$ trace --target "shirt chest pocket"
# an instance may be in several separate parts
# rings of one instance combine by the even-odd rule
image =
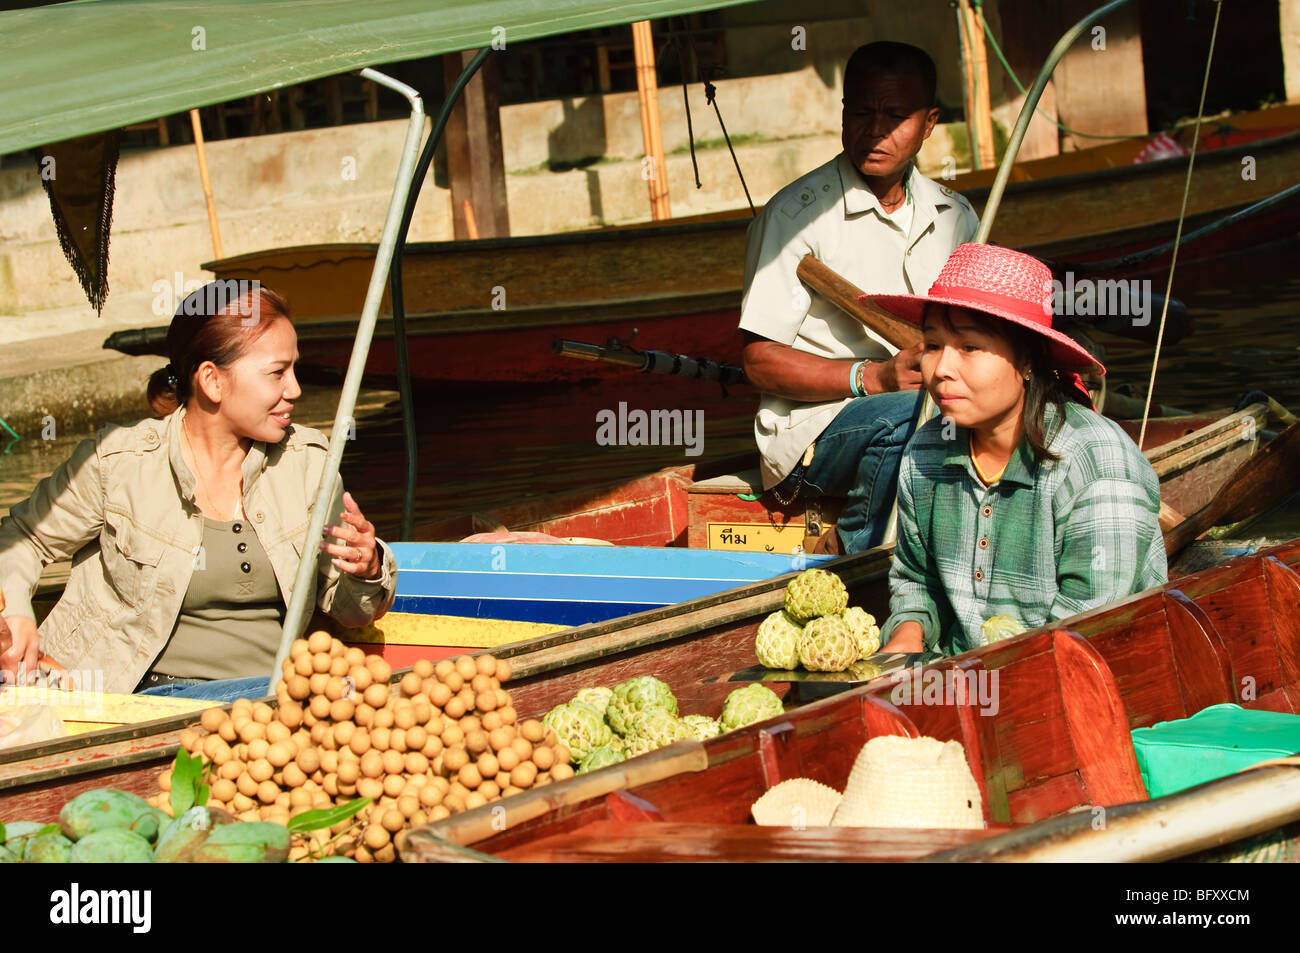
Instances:
[[[156,584],[159,563],[165,546],[161,540],[141,530],[122,514],[108,512],[105,516],[105,524],[100,541],[101,553],[108,581],[122,602],[134,608],[140,608],[153,592]]]

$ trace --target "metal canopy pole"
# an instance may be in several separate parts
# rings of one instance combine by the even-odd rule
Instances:
[[[1060,60],[1083,31],[1100,18],[1127,4],[1130,0],[1114,0],[1080,20],[1063,35],[1050,52],[1033,85],[1027,94],[989,194],[976,236],[971,240],[976,243],[987,243],[1001,199],[1028,127],[1044,90]],[[897,495],[894,501],[882,544],[896,543],[898,518]],[[927,392],[915,423],[918,428],[933,416],[936,408],[932,398]]]
[[[405,201],[401,222],[395,244],[395,255],[389,278],[393,317],[399,395],[407,454],[407,470],[401,522],[401,539],[410,539],[412,534],[414,495],[417,478],[418,451],[408,354],[402,277],[404,250],[414,210],[435,151],[455,106],[465,88],[491,52],[491,47],[485,47],[476,54],[446,95],[430,136],[425,145],[415,169],[413,182]]]
[[[425,122],[423,104],[416,90],[368,67],[361,71],[361,76],[403,95],[411,105],[411,113],[395,184],[333,425],[329,447],[293,588],[287,608],[280,644],[270,676],[272,685],[280,676],[282,662],[287,658],[292,642],[299,636],[309,617],[307,599],[320,554],[319,545],[327,519],[332,515],[328,511],[338,479],[338,471],[348,434],[383,295],[385,281],[392,261],[404,204],[411,186],[411,174],[414,169]]]
[[[1033,85],[1028,92],[988,197],[977,234],[973,241],[979,243],[987,242],[1001,199],[1020,148],[1043,92],[1060,60],[1081,34],[1097,20],[1127,4],[1130,0],[1114,0],[1080,20],[1068,31],[1058,41],[1049,54]]]

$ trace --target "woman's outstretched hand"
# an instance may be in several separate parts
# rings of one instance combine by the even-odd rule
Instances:
[[[382,565],[373,525],[365,518],[350,493],[344,492],[342,499],[345,511],[339,516],[343,524],[324,527],[321,549],[335,557],[332,562],[341,571],[365,581],[376,581],[381,577]],[[334,537],[340,543],[330,543],[328,537]]]

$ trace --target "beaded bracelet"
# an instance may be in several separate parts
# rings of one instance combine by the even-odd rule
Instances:
[[[858,361],[851,366],[850,371],[850,387],[852,396],[857,397],[864,396],[861,386],[861,371],[865,361]]]

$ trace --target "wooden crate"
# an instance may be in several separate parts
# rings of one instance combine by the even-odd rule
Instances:
[[[840,497],[824,497],[810,502],[798,496],[788,508],[780,504],[771,493],[763,493],[759,470],[755,468],[693,483],[688,490],[688,545],[692,548],[780,553],[801,552],[808,534],[819,536],[836,523],[843,501]]]

